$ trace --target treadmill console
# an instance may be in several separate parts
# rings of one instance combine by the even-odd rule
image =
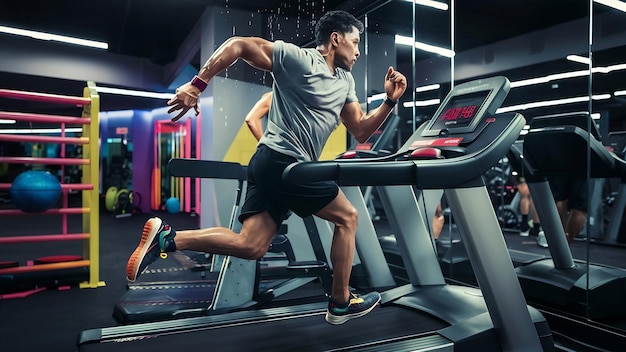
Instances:
[[[491,78],[473,81],[461,84],[455,87],[446,97],[438,109],[421,134],[423,136],[444,136],[470,133],[476,130],[485,115],[494,115],[496,111],[501,105],[510,90],[510,83],[507,78],[501,76]]]
[[[472,143],[494,119],[496,110],[500,107],[510,90],[510,82],[506,77],[498,76],[490,78],[476,80],[458,85],[451,90],[433,116],[429,121],[421,125],[419,129],[410,137],[402,148],[405,153],[402,158],[419,159],[439,158],[447,158],[463,155],[467,153],[466,147]],[[437,148],[441,153],[435,151],[423,150],[427,148]]]

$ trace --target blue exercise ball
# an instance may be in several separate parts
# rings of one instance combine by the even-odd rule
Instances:
[[[165,208],[167,212],[172,214],[176,214],[180,212],[180,202],[178,198],[174,197],[171,197],[166,200],[165,204]]]
[[[21,211],[32,213],[43,212],[51,208],[57,204],[62,192],[60,183],[57,177],[46,171],[27,171],[18,175],[11,184],[10,193],[13,202]]]

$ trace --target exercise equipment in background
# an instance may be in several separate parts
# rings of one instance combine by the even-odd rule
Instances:
[[[187,119],[185,123],[174,123],[168,120],[155,121],[154,160],[154,164],[152,175],[151,210],[166,210],[166,202],[169,198],[174,197],[178,199],[180,203],[180,211],[188,212],[190,211],[191,187],[190,181],[179,178],[174,178],[169,175],[166,168],[170,159],[175,158],[191,158],[191,119]]]
[[[0,189],[9,190],[18,209],[1,209],[0,217],[26,217],[23,221],[1,220],[11,224],[0,233],[0,245],[27,244],[38,245],[37,252],[43,249],[50,251],[56,247],[66,248],[66,241],[81,241],[82,252],[75,260],[59,262],[53,261],[30,266],[31,260],[27,260],[27,264],[0,268],[0,289],[5,290],[20,289],[22,280],[33,282],[40,287],[48,281],[58,286],[76,284],[83,288],[95,288],[106,285],[99,278],[99,164],[93,161],[99,160],[99,114],[100,102],[94,82],[88,82],[83,91],[83,96],[69,96],[1,89],[0,97],[27,101],[32,104],[42,103],[80,107],[80,116],[54,115],[20,112],[0,112],[0,117],[33,124],[59,124],[61,135],[42,135],[36,132],[20,135],[0,133],[0,142],[36,143],[38,149],[30,156],[0,156],[0,163],[27,165],[32,169],[43,170],[47,168],[58,169],[58,177],[43,171],[24,172],[11,183],[0,183]],[[40,216],[59,216],[62,220],[60,233],[30,234],[10,234],[14,227]],[[65,167],[80,167],[82,177],[79,183],[65,183]],[[80,215],[80,230],[74,232],[69,230],[70,215]],[[81,205],[71,206],[68,199],[71,192],[80,192]],[[81,145],[82,157],[75,157],[74,153],[66,154],[67,144],[74,146]],[[77,137],[69,137],[67,125],[78,125],[81,135]],[[47,154],[42,152],[43,146],[59,145],[59,148],[50,148],[54,153]]]
[[[126,189],[119,189],[114,186],[110,186],[105,194],[105,206],[106,210],[113,213],[114,217],[118,218],[132,216],[138,213],[141,213],[141,208],[142,198],[140,193],[130,191]]]
[[[176,214],[179,213],[181,209],[180,202],[177,197],[169,197],[165,203],[165,209],[168,213],[172,214]]]
[[[61,185],[57,177],[46,171],[27,171],[18,175],[11,185],[10,194],[14,204],[21,210],[25,212],[34,213],[44,212],[56,205],[60,198],[62,193]]]

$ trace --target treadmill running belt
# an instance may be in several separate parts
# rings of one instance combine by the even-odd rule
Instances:
[[[408,335],[420,335],[449,326],[437,319],[403,307],[390,306],[376,309],[364,317],[354,319],[342,325],[335,326],[327,323],[324,319],[325,311],[287,318],[274,319],[222,326],[216,326],[170,334],[154,335],[132,339],[122,339],[118,342],[110,341],[97,344],[84,344],[80,351],[136,351],[140,350],[163,351],[206,350],[221,351],[323,351],[370,343],[381,340],[399,339]]]

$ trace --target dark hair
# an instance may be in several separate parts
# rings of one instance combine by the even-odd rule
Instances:
[[[327,44],[330,40],[330,36],[333,32],[337,32],[344,34],[351,32],[355,26],[361,34],[364,29],[362,22],[358,20],[352,15],[345,11],[339,10],[331,11],[326,13],[320,18],[315,27],[315,40],[317,45]]]

